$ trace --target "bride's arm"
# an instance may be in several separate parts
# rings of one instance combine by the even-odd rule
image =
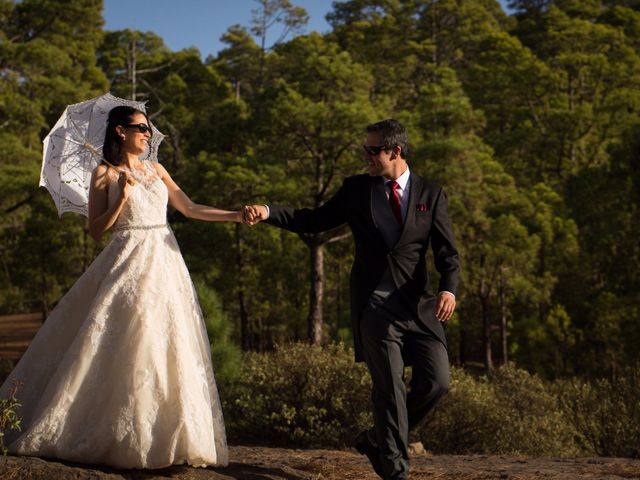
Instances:
[[[242,212],[224,210],[204,205],[194,203],[180,188],[173,180],[163,166],[158,163],[153,163],[157,173],[167,187],[170,204],[184,215],[189,218],[197,219],[207,221],[226,221],[243,222]]]
[[[101,238],[104,233],[114,224],[124,205],[129,195],[131,186],[126,173],[122,173],[118,180],[120,186],[118,198],[110,208],[108,205],[108,188],[110,183],[109,176],[108,167],[104,165],[99,165],[93,172],[91,182],[88,207],[89,231],[90,235],[97,241]]]

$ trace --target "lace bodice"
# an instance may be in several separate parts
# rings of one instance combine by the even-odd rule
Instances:
[[[132,228],[142,228],[166,224],[166,214],[168,198],[168,192],[166,186],[158,176],[154,168],[147,162],[143,162],[144,170],[129,171],[130,175],[136,180],[136,184],[132,187],[131,193],[113,227],[113,231]],[[112,182],[109,187],[109,207],[118,199],[119,186],[117,182]]]

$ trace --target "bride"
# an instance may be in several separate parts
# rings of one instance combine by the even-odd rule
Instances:
[[[123,468],[159,468],[186,463],[196,466],[227,465],[228,455],[222,412],[211,363],[210,347],[195,291],[174,236],[166,221],[167,201],[187,217],[208,221],[242,221],[242,212],[227,211],[193,203],[160,164],[139,161],[151,136],[147,115],[130,107],[120,106],[110,111],[103,150],[105,158],[113,167],[101,163],[93,173],[89,201],[89,231],[98,240],[109,228],[113,232],[108,244],[50,314],[28,349],[0,389],[0,398],[7,398],[14,379],[24,384],[16,396],[21,402],[22,432],[9,432],[5,437],[10,453],[46,457]]]

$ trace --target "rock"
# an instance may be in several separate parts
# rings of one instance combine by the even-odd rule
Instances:
[[[410,455],[430,455],[430,453],[426,450],[421,442],[410,443],[408,450]]]
[[[0,459],[0,471],[2,471],[2,478],[9,478],[13,480],[90,480],[122,480],[123,476],[104,472],[93,468],[79,467],[67,465],[53,461],[46,461],[38,458],[22,456],[2,456]]]
[[[182,465],[178,465],[156,470],[118,470],[107,467],[85,465],[52,459],[43,459],[25,456],[0,456],[0,480],[165,480],[169,478],[177,480],[242,480],[253,478],[264,480],[311,480],[318,477],[314,474],[298,470],[282,464],[281,459],[276,459],[272,462],[268,456],[261,461],[255,461],[248,464],[241,461],[232,461],[228,467],[215,467],[199,468]],[[322,463],[331,463],[326,458]]]

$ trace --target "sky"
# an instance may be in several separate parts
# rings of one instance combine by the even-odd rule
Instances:
[[[257,7],[257,1],[251,0],[104,0],[105,30],[113,30],[130,29],[144,31],[152,31],[162,38],[167,46],[175,51],[194,46],[199,50],[203,58],[215,54],[225,46],[219,41],[223,33],[234,23],[249,27],[251,20],[251,10]],[[315,31],[322,33],[328,32],[332,29],[325,19],[325,15],[332,10],[332,0],[291,0],[292,5],[304,7],[310,18],[304,33]],[[507,0],[499,0],[504,9]],[[274,40],[279,31],[274,29]]]

